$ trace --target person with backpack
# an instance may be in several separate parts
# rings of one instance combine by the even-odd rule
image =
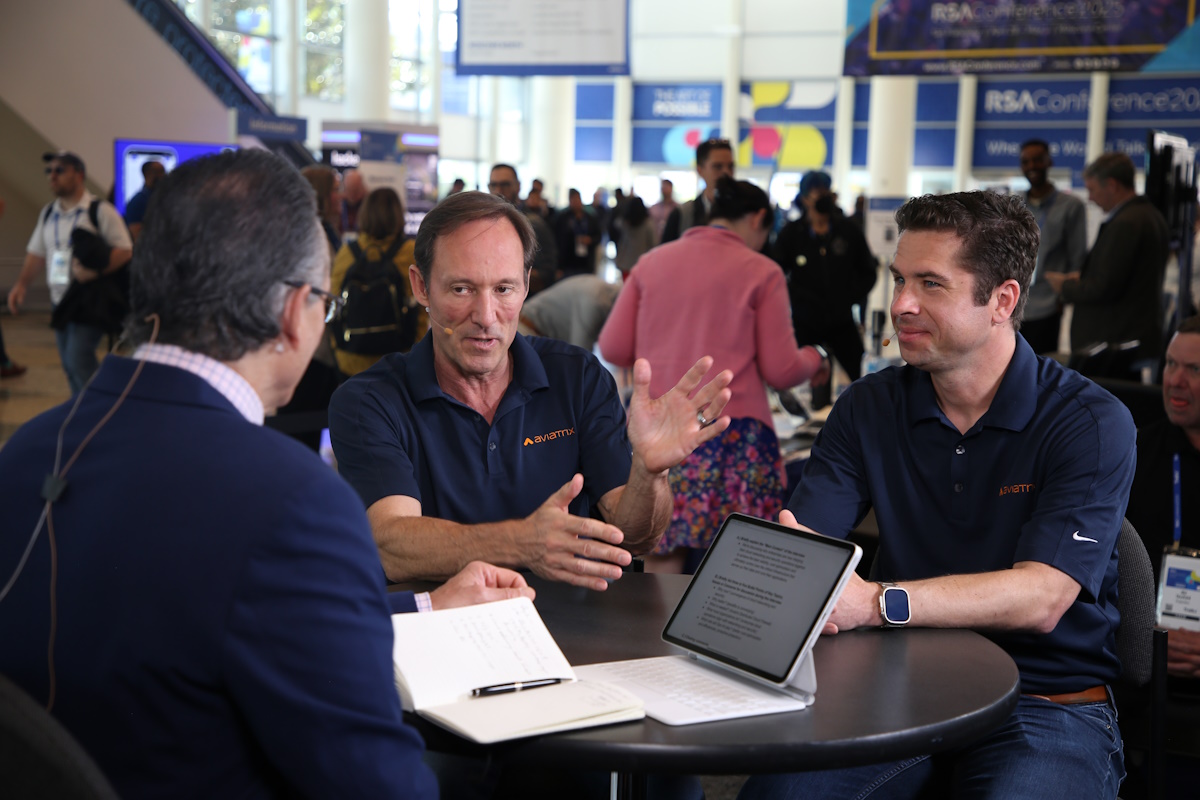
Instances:
[[[73,397],[79,393],[98,367],[96,351],[104,334],[119,331],[128,308],[128,285],[125,268],[132,256],[132,241],[123,219],[112,204],[94,197],[85,188],[86,167],[76,154],[63,151],[43,154],[50,187],[57,198],[38,215],[38,223],[30,239],[22,269],[6,300],[15,315],[24,303],[29,283],[45,268],[53,310],[57,346]]]
[[[414,302],[408,268],[414,264],[414,242],[404,234],[405,215],[402,200],[392,188],[380,188],[369,193],[359,214],[359,238],[343,245],[334,259],[331,281],[332,292],[343,297],[344,306],[339,316],[329,324],[337,367],[349,377],[371,367],[384,355],[395,352],[407,352],[428,330],[428,315]]]

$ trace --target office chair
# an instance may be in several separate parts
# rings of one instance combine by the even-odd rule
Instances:
[[[5,796],[30,800],[117,800],[118,796],[94,762],[65,728],[19,687],[0,674],[0,782]]]
[[[1157,584],[1145,546],[1133,526],[1125,519],[1119,538],[1118,607],[1121,619],[1116,638],[1116,649],[1121,662],[1120,684],[1114,688],[1121,728],[1127,752],[1131,749],[1147,752],[1147,795],[1154,800],[1161,800],[1165,795],[1165,726],[1167,687],[1167,631],[1155,628]]]

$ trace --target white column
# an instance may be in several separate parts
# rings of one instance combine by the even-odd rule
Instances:
[[[632,108],[633,104],[632,79],[626,75],[615,79],[614,101],[613,148],[614,182],[628,193],[632,188]]]
[[[431,104],[430,111],[419,116],[424,123],[440,126],[442,102],[441,87],[443,68],[442,53],[438,36],[439,12],[439,0],[424,0],[421,15],[426,22],[420,43],[421,57],[428,66]]]
[[[743,0],[727,0],[726,4],[729,10],[727,27],[722,29],[726,36],[726,49],[725,66],[722,83],[723,88],[722,92],[723,96],[721,122],[721,135],[733,143],[735,156],[737,151],[740,124],[739,115],[742,59],[742,12]]]
[[[298,89],[300,78],[297,68],[297,39],[296,4],[292,2],[279,2],[274,4],[272,62],[273,83],[276,95],[275,102],[275,113],[285,116],[295,116],[298,103]]]
[[[528,175],[521,175],[525,190],[533,178],[541,178],[545,184],[544,197],[555,206],[565,206],[568,171],[573,161],[574,137],[574,103],[575,79],[571,77],[533,77],[532,81],[530,119],[525,122],[529,142]]]
[[[1086,163],[1090,163],[1104,152],[1106,130],[1107,124],[1107,113],[1109,90],[1109,72],[1093,72],[1091,76],[1087,133],[1087,152]]]
[[[844,192],[849,183],[849,175],[852,169],[852,159],[854,124],[854,112],[856,83],[854,77],[841,77],[839,81],[835,110],[835,116],[832,177],[834,187]]]
[[[914,140],[917,79],[910,76],[877,76],[871,78],[867,167],[870,176],[869,197],[895,198],[908,197],[908,178],[911,170]]]
[[[978,78],[974,75],[964,75],[959,77],[959,89],[957,113],[953,187],[955,191],[965,191],[969,187],[972,172],[975,114],[977,99]]]
[[[348,119],[366,121],[387,120],[389,107],[390,45],[387,0],[345,0],[345,27],[343,39],[343,64],[345,87],[345,112]]]

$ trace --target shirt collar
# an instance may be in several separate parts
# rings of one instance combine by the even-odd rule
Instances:
[[[183,369],[202,379],[229,401],[248,422],[262,426],[265,414],[261,398],[246,379],[227,365],[208,356],[173,345],[161,344],[143,344],[136,349],[133,358]]]
[[[409,354],[405,378],[410,394],[416,403],[439,397],[450,399],[441,389],[436,376],[432,343],[433,335],[432,331],[412,348]],[[535,391],[549,388],[548,377],[540,357],[524,336],[518,333],[509,349],[514,361],[512,383],[506,397],[513,394],[511,389],[515,384],[526,398]]]
[[[1038,362],[1037,357],[1021,335],[1017,334],[1013,356],[988,409],[971,430],[984,426],[1019,431],[1032,419],[1036,406]],[[928,419],[938,419],[950,424],[939,406],[929,373],[914,367],[905,367],[912,387],[912,399],[909,412],[909,422],[913,424]]]
[[[1102,223],[1106,223],[1110,221],[1125,207],[1138,197],[1136,195],[1122,202],[1109,211],[1102,219]]]

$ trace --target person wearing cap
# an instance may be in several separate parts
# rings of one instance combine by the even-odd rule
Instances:
[[[661,243],[677,240],[689,228],[707,224],[715,197],[717,181],[722,177],[735,177],[736,160],[730,140],[720,138],[711,138],[699,144],[696,149],[696,170],[705,185],[701,194],[671,211],[667,218],[661,237]]]
[[[132,244],[128,230],[118,211],[112,204],[94,197],[85,187],[86,169],[83,161],[74,153],[62,151],[43,154],[50,187],[56,199],[39,212],[37,224],[29,241],[22,269],[7,298],[9,310],[16,315],[24,303],[29,285],[38,273],[45,269],[52,303],[57,306],[63,299],[72,283],[83,285],[124,269],[132,256]],[[100,325],[71,319],[56,329],[56,342],[72,395],[78,394],[98,367],[96,352],[105,331]],[[89,259],[86,267],[72,250],[72,234],[78,230],[87,231],[98,238],[97,245],[108,248],[107,258]]]
[[[772,254],[787,278],[797,345],[822,345],[841,365],[850,379],[855,381],[860,375],[864,351],[860,330],[853,316],[852,305],[861,303],[874,284],[877,276],[877,263],[860,229],[841,214],[832,195],[830,175],[820,171],[810,171],[802,179],[796,201],[803,215],[784,226],[778,236]]]

